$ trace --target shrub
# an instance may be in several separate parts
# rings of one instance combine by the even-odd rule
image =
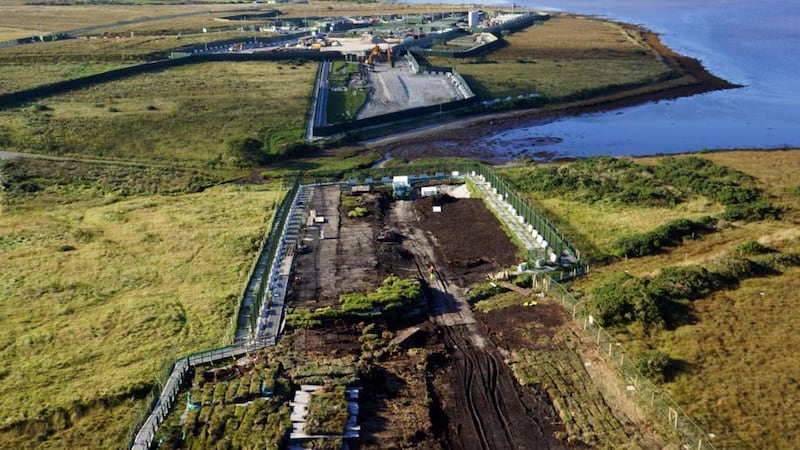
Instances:
[[[612,245],[617,256],[632,257],[640,257],[658,253],[665,247],[679,246],[684,238],[692,238],[713,231],[717,220],[711,217],[707,216],[697,219],[677,219],[666,223],[649,232],[632,234],[618,239]]]
[[[760,258],[758,263],[772,270],[782,270],[791,267],[800,266],[800,254],[794,253],[770,253]]]
[[[364,207],[360,206],[358,206],[348,212],[348,217],[353,218],[360,218],[366,216],[368,212],[368,209]]]
[[[673,359],[667,354],[658,350],[646,350],[639,352],[636,356],[636,367],[642,375],[656,382],[665,382],[668,370],[672,367],[674,363]]]
[[[768,267],[746,258],[742,257],[729,257],[717,259],[710,270],[717,276],[719,281],[731,286],[737,286],[739,281],[751,277],[767,274],[773,271]]]
[[[647,286],[648,292],[654,297],[663,301],[684,299],[693,300],[707,296],[715,289],[716,285],[714,277],[708,270],[701,266],[693,265],[695,266],[677,267],[665,267],[658,275],[651,279]]]
[[[116,113],[121,111],[117,108],[112,106],[108,108],[108,112],[112,113]]]
[[[591,310],[593,315],[602,326],[609,326],[623,324],[635,321],[640,322],[646,331],[654,327],[663,326],[664,322],[657,304],[648,291],[645,281],[624,273],[618,273],[608,277],[598,286],[591,291],[592,299]]]
[[[265,161],[265,154],[263,151],[263,142],[254,138],[246,137],[248,138],[235,138],[225,142],[225,149],[228,156],[234,165],[246,167],[261,164]]]
[[[747,241],[735,247],[735,249],[739,254],[744,255],[755,255],[771,253],[776,251],[761,244],[756,241]]]
[[[731,221],[745,221],[749,222],[767,219],[768,218],[779,219],[781,210],[765,201],[760,200],[753,202],[727,205],[725,210],[721,216],[723,219]]]
[[[486,299],[503,292],[507,290],[506,289],[494,283],[491,282],[487,283],[474,284],[467,293],[467,300],[471,302],[477,302]]]

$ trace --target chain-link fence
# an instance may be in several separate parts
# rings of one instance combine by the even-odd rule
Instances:
[[[709,435],[694,422],[667,393],[652,383],[637,369],[635,360],[626,352],[621,344],[593,319],[589,311],[585,300],[578,300],[560,284],[548,277],[539,277],[533,281],[536,286],[544,290],[547,294],[561,303],[585,332],[596,342],[604,358],[617,368],[626,386],[626,391],[647,407],[677,434],[684,449],[713,449]]]

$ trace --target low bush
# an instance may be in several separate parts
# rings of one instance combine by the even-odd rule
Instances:
[[[636,367],[642,375],[656,382],[665,382],[668,372],[674,363],[673,359],[667,354],[658,350],[646,350],[639,352],[636,356]]]
[[[634,234],[620,238],[612,245],[616,256],[633,257],[640,257],[659,253],[665,247],[679,246],[684,238],[694,238],[700,235],[708,233],[714,230],[717,220],[709,216],[698,219],[676,219],[658,227],[650,232]]]
[[[762,200],[758,201],[727,205],[725,210],[720,217],[729,221],[745,221],[749,222],[767,219],[768,218],[779,219],[781,213],[780,209]]]
[[[747,241],[735,247],[735,250],[741,255],[757,255],[771,253],[776,251],[756,241]]]
[[[684,299],[693,300],[707,296],[716,289],[717,285],[715,280],[715,276],[702,266],[694,265],[695,266],[672,267],[664,267],[661,272],[650,280],[647,286],[648,292],[654,297],[662,301]]]
[[[800,266],[800,254],[796,253],[771,253],[764,255],[757,259],[758,263],[772,270],[779,271],[784,270],[790,267],[795,267]]]
[[[729,286],[738,286],[739,281],[749,278],[766,275],[775,272],[768,267],[750,259],[742,257],[726,257],[715,260],[709,271],[713,272],[721,284]]]
[[[518,189],[525,192],[540,192],[552,195],[561,195],[572,199],[591,203],[602,201],[647,207],[669,207],[677,204],[692,196],[704,196],[726,206],[723,219],[752,221],[779,217],[781,211],[764,200],[754,178],[744,173],[699,157],[664,157],[654,166],[636,163],[632,161],[604,156],[584,159],[565,165],[551,165],[510,169],[506,172],[511,183]]]
[[[474,303],[486,299],[503,292],[507,290],[493,282],[488,283],[481,283],[473,285],[467,292],[467,300]]]
[[[655,299],[649,294],[646,281],[624,273],[617,273],[607,278],[598,286],[592,290],[592,300],[591,309],[594,317],[601,325],[606,326],[624,324],[636,321],[642,324],[646,331],[663,326],[664,321]]]

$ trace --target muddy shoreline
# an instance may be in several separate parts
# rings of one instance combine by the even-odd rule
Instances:
[[[641,36],[644,42],[661,55],[665,62],[694,80],[689,84],[674,86],[664,84],[663,88],[653,84],[648,92],[641,93],[639,88],[577,102],[573,107],[569,104],[557,109],[538,108],[482,114],[470,117],[450,119],[418,128],[405,130],[389,136],[358,142],[357,147],[376,151],[383,155],[390,154],[394,157],[409,160],[426,157],[463,157],[479,159],[489,163],[498,164],[514,159],[514,155],[496,153],[493,149],[493,142],[486,138],[497,132],[519,127],[540,125],[556,121],[563,118],[610,111],[648,103],[675,99],[713,91],[743,87],[715,76],[708,71],[699,60],[675,52],[662,43],[658,35],[642,27],[620,23],[624,28]],[[547,151],[530,151],[538,146],[558,142],[558,138],[540,137],[528,141],[525,156],[538,161],[551,161],[556,159],[554,153]]]

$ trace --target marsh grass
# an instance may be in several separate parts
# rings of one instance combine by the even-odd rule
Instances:
[[[85,191],[86,201],[62,205],[44,201],[21,212],[7,211],[0,218],[2,274],[0,288],[0,354],[5,362],[0,389],[0,446],[15,447],[36,438],[86,445],[87,429],[95,441],[115,446],[122,441],[129,425],[130,401],[147,393],[162,362],[174,356],[228,343],[235,323],[234,313],[260,239],[268,226],[279,192],[224,185],[197,193],[168,195],[146,195],[98,204],[96,195]],[[73,251],[60,251],[64,244],[73,247]]]
[[[428,62],[436,66],[454,66],[466,78],[477,95],[483,98],[503,98],[522,94],[537,93],[553,98],[569,96],[588,90],[602,88],[609,86],[652,82],[670,73],[671,68],[638,38],[618,25],[595,19],[562,15],[507,36],[508,45],[499,50],[483,56],[466,60],[431,57]]]
[[[705,430],[717,436],[713,443],[718,448],[795,448],[800,440],[795,425],[800,419],[800,406],[785,399],[800,396],[800,387],[794,382],[800,375],[796,357],[800,343],[791,311],[800,289],[800,273],[796,267],[788,267],[770,275],[742,279],[735,285],[696,300],[683,302],[685,319],[674,327],[646,336],[638,326],[615,328],[616,335],[631,350],[654,348],[665,352],[677,362],[677,367],[665,387],[678,402]],[[573,288],[587,292],[600,281],[613,274],[623,272],[639,277],[655,277],[664,267],[701,265],[709,268],[726,259],[740,256],[740,247],[749,242],[755,242],[785,254],[800,252],[800,232],[796,225],[800,202],[787,188],[800,184],[800,155],[799,150],[704,153],[702,157],[753,176],[758,184],[769,196],[769,201],[782,207],[782,218],[724,224],[715,233],[692,240],[686,240],[679,246],[654,256],[617,260],[610,264],[594,266],[588,276],[577,281]],[[607,209],[602,203],[589,206],[553,198],[537,200],[581,232],[593,237],[591,241],[602,247],[614,236],[625,234],[625,230],[643,230],[652,224],[691,216],[690,211],[677,209],[640,210],[622,205]],[[700,215],[713,213],[720,205],[704,203],[698,205]],[[662,158],[636,159],[641,163],[654,163]]]
[[[267,179],[297,177],[314,177],[323,178],[330,177],[338,179],[345,177],[348,173],[362,169],[369,168],[382,158],[375,151],[362,151],[346,150],[324,155],[319,154],[314,156],[294,158],[269,165],[263,173],[263,177]]]
[[[102,84],[41,100],[51,110],[42,112],[26,106],[0,111],[0,136],[4,136],[8,147],[38,153],[146,161],[177,162],[184,165],[204,165],[214,161],[221,162],[226,140],[239,137],[256,137],[278,148],[301,140],[304,130],[304,121],[316,67],[316,63],[297,62],[275,62],[207,63],[180,67]]]

